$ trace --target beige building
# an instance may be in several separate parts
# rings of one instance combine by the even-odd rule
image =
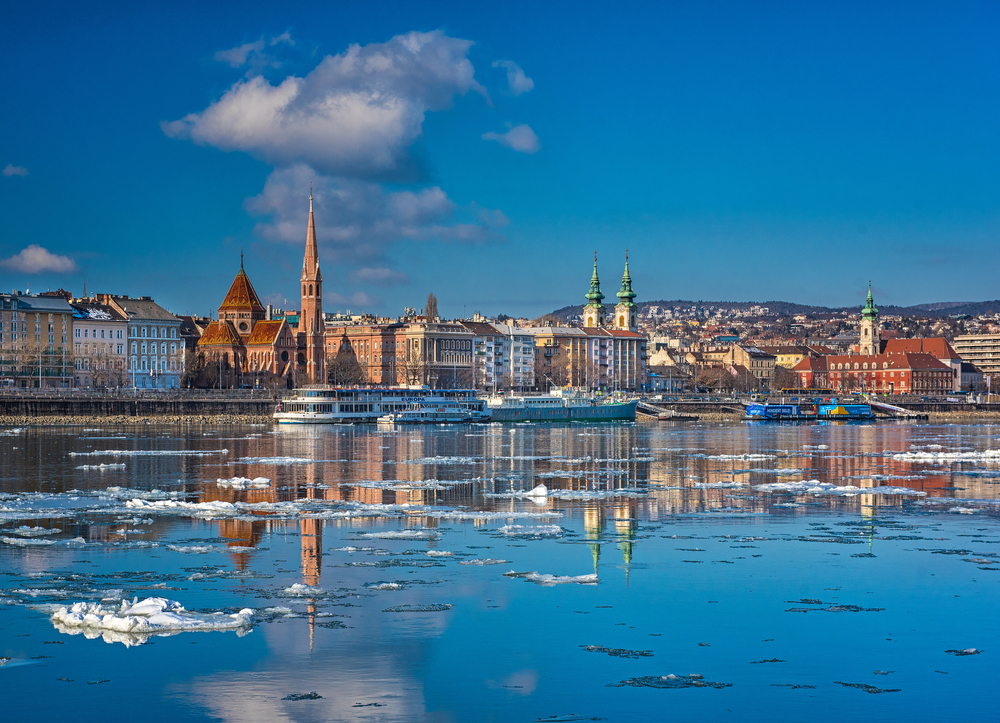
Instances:
[[[733,345],[727,353],[724,360],[725,364],[743,366],[759,380],[770,382],[773,377],[776,359],[774,355],[770,354],[756,347]]]
[[[124,386],[127,381],[127,318],[114,307],[98,303],[92,299],[74,299],[71,303],[73,310],[73,328],[74,386],[85,388],[110,388]]]
[[[1000,375],[1000,334],[982,334],[980,335],[963,335],[955,337],[952,341],[951,345],[963,361],[972,363],[986,375]]]
[[[62,293],[31,295],[16,293],[0,294],[0,386],[27,388],[66,388],[72,385],[73,355],[69,340],[71,334],[73,310]]]

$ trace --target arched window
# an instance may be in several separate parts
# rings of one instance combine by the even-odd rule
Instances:
[[[141,336],[144,338],[148,337],[147,336],[147,327],[142,327],[142,332]]]
[[[307,286],[303,285],[302,294],[304,297],[306,294],[306,287]]]
[[[144,355],[148,352],[148,347],[147,342],[143,342],[142,345],[141,350]]]
[[[146,357],[142,357],[141,362],[141,370],[143,371],[147,371],[148,369],[148,361]]]
[[[311,296],[313,292],[313,287],[311,283],[308,288],[309,288],[309,295]]]

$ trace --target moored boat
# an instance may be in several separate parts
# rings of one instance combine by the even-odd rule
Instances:
[[[454,403],[440,404],[434,403],[412,404],[406,409],[384,415],[377,420],[379,424],[445,424],[466,423],[474,421],[488,421],[490,417],[488,411],[475,413]]]
[[[396,388],[359,388],[316,387],[302,389],[293,397],[282,400],[272,417],[280,424],[335,424],[340,423],[375,422],[383,416],[404,411],[415,405],[442,406],[453,405],[469,414],[472,419],[489,418],[485,401],[477,397],[475,390],[463,389],[430,389],[426,387]]]
[[[546,395],[496,395],[488,397],[486,401],[493,421],[505,422],[518,421],[635,421],[637,400],[623,400],[608,396],[604,397],[568,389],[557,389]]]

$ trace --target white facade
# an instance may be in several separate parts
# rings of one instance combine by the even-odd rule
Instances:
[[[127,323],[125,317],[112,307],[97,305],[76,299],[72,305],[75,311],[73,322],[74,386],[86,388],[99,387],[116,387],[125,385],[127,377]]]
[[[176,389],[180,387],[180,380],[184,370],[184,342],[180,334],[181,320],[155,303],[148,297],[135,298],[101,295],[98,300],[112,305],[128,318],[128,379],[127,384],[139,389]]]
[[[534,364],[535,360],[534,337],[525,329],[502,323],[491,323],[499,334],[494,339],[494,345],[497,339],[502,339],[505,372],[513,389],[520,390],[528,389],[534,387]]]

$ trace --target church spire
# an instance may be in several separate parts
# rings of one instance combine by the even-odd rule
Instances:
[[[597,266],[597,253],[595,250],[594,255],[594,263],[593,272],[590,284],[590,289],[584,297],[588,300],[587,307],[597,307],[601,306],[605,295],[601,292]]]
[[[625,267],[622,279],[622,283],[620,291],[616,294],[619,305],[630,306],[635,306],[634,301],[636,294],[632,289],[632,284],[628,264],[628,252],[626,248],[625,261]]]
[[[871,286],[871,281],[869,281],[869,287],[866,304],[862,311],[862,316],[866,318],[873,318],[878,316],[878,311],[874,304]]]
[[[303,279],[310,277],[320,280],[322,279],[316,237],[312,190],[310,188],[309,205],[309,210],[306,246],[303,264]]]

